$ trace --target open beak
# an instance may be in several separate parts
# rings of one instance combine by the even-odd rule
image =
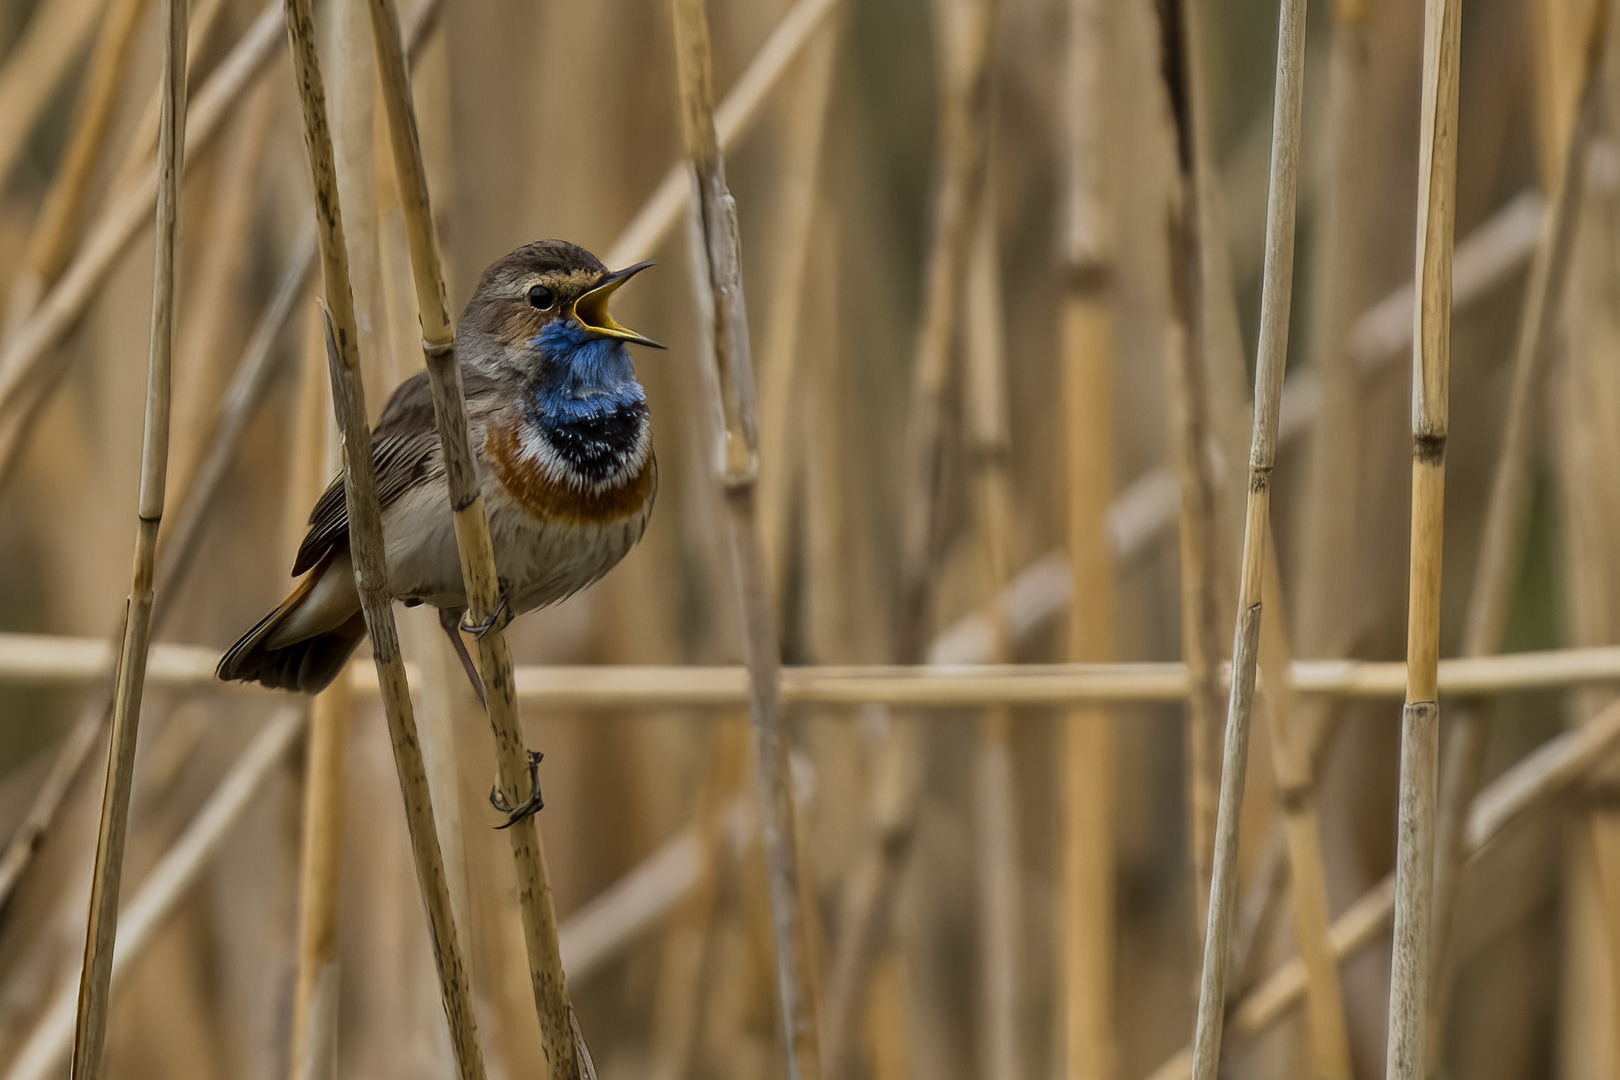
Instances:
[[[574,315],[586,327],[597,335],[660,349],[665,346],[617,323],[608,312],[608,301],[612,294],[632,277],[654,264],[648,260],[609,274],[594,288],[580,296],[574,303]]]

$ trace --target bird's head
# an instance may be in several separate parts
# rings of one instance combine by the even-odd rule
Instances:
[[[636,382],[626,344],[632,343],[662,349],[660,344],[615,322],[608,310],[609,299],[618,288],[652,263],[643,262],[612,273],[589,251],[563,240],[542,240],[517,249],[488,267],[465,311],[458,330],[458,352],[462,359],[487,375],[502,380],[516,379],[537,390],[580,398],[610,392]]]

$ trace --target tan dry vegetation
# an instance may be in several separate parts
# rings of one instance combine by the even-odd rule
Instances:
[[[1620,1078],[1620,367],[1620,26],[1603,0],[1249,2],[1111,0],[194,0],[0,0],[0,841],[0,1080],[61,1076],[73,1055],[108,1080],[475,1077],[905,1080],[1372,1077]],[[475,645],[494,705],[486,719],[432,613],[368,599],[383,651],[313,703],[213,680],[218,651],[282,594],[310,501],[396,385],[442,351],[482,267],[522,242],[567,237],[618,266],[659,261],[616,299],[615,316],[671,346],[637,354],[661,461],[659,500],[644,541],[600,583]],[[543,750],[544,811],[502,836],[487,793],[523,798],[523,747]],[[479,502],[458,520],[477,617],[495,601]],[[152,222],[177,196],[180,227],[171,289]],[[164,109],[188,101],[183,184],[161,182],[180,154]],[[159,85],[184,35],[188,93]],[[295,80],[286,25],[312,17]],[[318,296],[340,332],[331,372]],[[435,403],[454,417],[458,386],[441,377]],[[93,893],[103,947],[84,950]]]

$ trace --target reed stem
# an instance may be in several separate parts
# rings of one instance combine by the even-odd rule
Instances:
[[[760,544],[756,505],[758,450],[752,364],[742,284],[736,205],[726,185],[724,163],[715,128],[708,20],[703,0],[673,0],[682,136],[693,171],[712,309],[712,340],[719,379],[703,380],[711,395],[718,388],[720,401],[710,403],[710,412],[724,416],[724,430],[716,433],[714,468],[724,498],[734,573],[741,608],[744,659],[749,675],[749,706],[757,741],[756,778],[759,790],[776,955],[779,1006],[790,1080],[819,1080],[822,1072],[807,927],[797,876],[799,863],[786,739],[776,687],[780,659],[775,617]]]
[[[1279,20],[1278,51],[1259,344],[1255,383],[1254,433],[1250,450],[1248,496],[1233,656],[1233,675],[1228,708],[1215,839],[1215,851],[1193,1055],[1195,1080],[1214,1080],[1218,1070],[1230,942],[1236,898],[1237,827],[1242,800],[1259,644],[1272,467],[1275,457],[1291,298],[1295,203],[1297,191],[1304,51],[1305,6],[1302,0],[1283,0]],[[1328,1058],[1319,1055],[1316,1064],[1320,1067]]]
[[[1116,554],[1108,529],[1108,511],[1115,492],[1115,320],[1113,229],[1103,185],[1104,140],[1100,129],[1106,83],[1102,73],[1110,43],[1116,39],[1107,4],[1098,0],[1073,0],[1068,4],[1067,51],[1064,66],[1064,173],[1060,178],[1063,293],[1060,320],[1065,466],[1064,509],[1069,566],[1086,605],[1070,604],[1065,651],[1070,662],[1110,662],[1116,657]],[[1063,719],[1059,842],[1063,884],[1060,905],[1062,1044],[1069,1080],[1113,1080],[1118,1052],[1115,1025],[1115,819],[1116,717],[1096,707],[1074,709]]]
[[[499,578],[475,464],[451,317],[448,311],[398,17],[393,0],[372,0],[369,5],[405,223],[422,331],[422,344],[444,458],[469,615],[476,623],[491,621],[501,602]],[[534,997],[550,1066],[562,1080],[578,1080],[592,1071],[574,1019],[557,943],[557,923],[543,846],[535,818],[530,815],[507,829],[518,874],[520,906]],[[509,805],[519,805],[529,797],[527,755],[518,718],[510,650],[501,627],[494,627],[476,642],[503,794]]]
[[[107,770],[97,842],[70,1074],[80,1080],[97,1080],[101,1076],[133,771],[151,630],[157,541],[164,508],[170,420],[170,372],[174,340],[176,255],[186,134],[186,0],[163,0],[161,21],[164,28],[163,95],[157,152],[156,243],[147,392],[143,430],[134,566],[116,682]]]
[[[1456,132],[1460,55],[1460,4],[1455,0],[1426,0],[1420,149],[1413,370],[1411,558],[1407,650],[1408,684],[1402,726],[1393,967],[1391,972],[1386,1070],[1389,1080],[1420,1080],[1426,1069],[1435,814],[1438,779],[1438,664],[1445,452],[1448,427],[1450,312],[1456,172]]]
[[[1553,349],[1552,339],[1568,278],[1585,184],[1587,153],[1597,125],[1601,86],[1599,78],[1608,0],[1595,4],[1584,59],[1578,108],[1565,150],[1565,160],[1533,254],[1515,349],[1507,409],[1463,631],[1462,656],[1483,657],[1502,651],[1514,589],[1517,583],[1528,524],[1537,443]],[[1453,712],[1441,766],[1436,824],[1429,1030],[1437,1034],[1428,1047],[1430,1073],[1439,1068],[1454,964],[1452,928],[1464,854],[1462,835],[1468,809],[1482,781],[1486,744],[1493,711],[1491,702],[1469,701]]]
[[[324,279],[326,336],[333,402],[345,446],[369,451],[345,454],[345,485],[351,552],[392,743],[420,887],[429,920],[442,999],[458,1070],[461,1080],[482,1080],[485,1071],[477,1040],[470,991],[457,934],[420,745],[388,589],[386,559],[358,351],[358,341],[325,95],[309,0],[285,0],[286,22],[302,110],[304,135],[316,198],[318,242]]]

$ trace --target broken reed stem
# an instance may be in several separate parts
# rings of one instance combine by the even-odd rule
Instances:
[[[979,970],[975,1011],[977,1023],[980,1080],[1009,1080],[1021,1074],[1017,1036],[1019,1009],[1018,919],[1021,897],[1010,709],[998,703],[980,714],[972,783]],[[967,375],[962,384],[979,544],[984,555],[987,601],[1000,594],[1010,576],[1013,514],[1010,468],[1012,445],[1007,406],[1004,308],[993,189],[980,199],[974,249],[968,275],[964,331]],[[991,661],[1002,665],[1012,660],[1010,632],[1003,613],[993,619]]]
[[[116,681],[108,763],[98,832],[70,1075],[78,1080],[97,1080],[101,1076],[129,808],[152,616],[157,539],[164,508],[170,420],[170,371],[174,342],[175,268],[186,129],[186,0],[163,0],[161,10],[164,29],[163,96],[157,153],[156,240],[148,374],[137,512],[137,529],[131,587]]]
[[[485,1071],[477,1040],[469,985],[462,959],[422,756],[388,589],[386,559],[358,351],[358,342],[335,172],[334,155],[309,0],[285,0],[286,22],[301,106],[306,147],[316,199],[317,232],[327,303],[323,309],[333,401],[345,447],[345,486],[351,552],[392,743],[420,887],[431,930],[442,1000],[461,1080],[482,1080]]]
[[[1216,830],[1213,871],[1194,1044],[1194,1080],[1214,1080],[1218,1071],[1230,938],[1235,913],[1237,844],[1257,662],[1269,514],[1271,471],[1275,456],[1291,297],[1295,205],[1297,190],[1304,50],[1305,6],[1302,0],[1283,0],[1279,18],[1278,52],[1254,416],[1239,601]]]
[[[1463,632],[1462,655],[1479,658],[1501,652],[1526,538],[1545,388],[1553,354],[1552,333],[1562,306],[1585,186],[1587,150],[1597,125],[1601,86],[1598,79],[1608,0],[1600,0],[1594,7],[1577,111],[1565,151],[1565,161],[1533,255],[1515,350],[1507,408]],[[1442,760],[1436,825],[1429,1031],[1444,1032],[1453,964],[1451,930],[1463,856],[1463,829],[1468,807],[1481,783],[1492,703],[1465,702],[1454,712]],[[1428,1048],[1431,1076],[1439,1064],[1443,1041],[1437,1037]]]
[[[502,597],[467,418],[461,371],[456,357],[453,325],[448,309],[398,17],[393,0],[369,0],[370,13],[422,331],[422,343],[445,466],[469,617],[480,625],[494,619]],[[577,1034],[557,943],[557,922],[543,847],[535,817],[531,814],[507,828],[518,877],[518,894],[533,993],[552,1075],[562,1080],[576,1080],[590,1073],[589,1056]],[[517,714],[511,653],[501,627],[494,626],[476,641],[502,791],[509,805],[518,806],[530,797],[528,758]]]
[[[705,387],[718,388],[725,429],[717,435],[715,466],[724,499],[744,633],[743,650],[750,683],[750,713],[757,737],[757,773],[776,950],[779,1005],[790,1080],[819,1080],[821,1071],[816,1005],[812,995],[806,919],[797,882],[798,856],[786,739],[777,692],[780,657],[775,620],[760,544],[755,498],[758,464],[753,376],[742,284],[736,206],[725,182],[724,163],[715,132],[709,30],[704,0],[672,0],[683,139],[693,169],[713,311],[712,339],[719,380],[705,380]]]
[[[1407,653],[1408,685],[1402,723],[1394,943],[1389,1000],[1386,1075],[1389,1080],[1421,1080],[1427,1066],[1426,1049],[1438,746],[1438,665],[1445,450],[1448,431],[1450,313],[1456,170],[1456,137],[1460,41],[1460,0],[1426,0],[1420,150],[1416,264],[1417,298],[1413,338],[1412,473],[1411,547]]]
[[[86,66],[86,78],[66,150],[39,209],[23,255],[23,264],[13,284],[5,321],[9,325],[31,312],[46,287],[55,280],[71,257],[92,182],[105,145],[133,50],[133,43],[150,0],[111,0]]]
[[[1116,657],[1117,569],[1107,516],[1115,489],[1115,345],[1112,231],[1103,189],[1103,142],[1100,122],[1105,99],[1102,70],[1112,36],[1105,0],[1073,0],[1068,4],[1067,49],[1063,72],[1064,173],[1060,178],[1063,292],[1059,331],[1065,463],[1062,499],[1073,591],[1086,597],[1085,604],[1070,604],[1065,655],[1072,662],[1110,662]],[[1094,707],[1070,710],[1062,726],[1059,933],[1063,949],[1060,981],[1063,1058],[1069,1080],[1113,1080],[1117,1055],[1115,1024],[1115,717]]]
[[[304,714],[301,708],[283,707],[269,717],[183,831],[152,868],[123,910],[117,951],[111,969],[111,988],[120,988],[156,936],[208,867],[244,813],[257,806],[265,783],[275,776],[304,729]],[[71,1047],[74,1033],[76,986],[66,978],[27,1036],[4,1076],[4,1080],[44,1080],[58,1076]]]
[[[1533,811],[1550,803],[1583,776],[1607,762],[1620,741],[1620,702],[1614,702],[1583,725],[1550,739],[1486,786],[1472,802],[1465,832],[1465,867],[1481,857],[1507,829]],[[1304,996],[1307,984],[1303,962],[1296,958],[1284,963],[1230,1009],[1230,1040],[1252,1041],[1288,1013]],[[1336,959],[1342,963],[1380,938],[1395,912],[1397,889],[1394,874],[1384,878],[1347,907],[1329,930]],[[1188,1046],[1151,1074],[1147,1080],[1189,1080],[1192,1056]]]
[[[67,356],[48,367],[54,348],[71,330],[150,217],[157,199],[158,174],[155,166],[119,194],[81,244],[74,259],[30,316],[11,329],[0,348],[0,487],[9,479],[40,411],[66,372]],[[280,39],[276,5],[272,2],[251,26],[194,97],[188,110],[186,155],[193,160],[209,145],[230,111],[263,72]]]

